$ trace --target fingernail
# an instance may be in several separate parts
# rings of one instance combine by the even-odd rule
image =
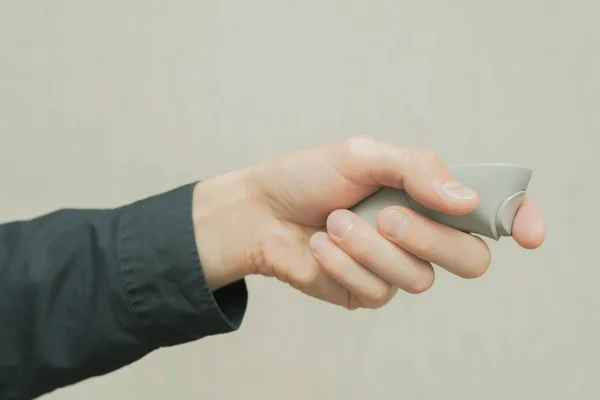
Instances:
[[[342,211],[338,211],[331,214],[327,222],[327,226],[329,234],[341,241],[353,227],[354,223],[351,217],[350,213]]]
[[[318,234],[320,233],[313,235],[310,240],[310,247],[314,255],[318,256],[321,252],[322,254],[327,244],[326,240],[329,240],[326,234]]]
[[[382,232],[392,237],[400,237],[407,231],[408,227],[408,219],[406,215],[402,212],[397,210],[388,210],[382,214],[379,224],[379,228],[383,231]]]
[[[445,196],[451,198],[451,199],[466,200],[472,199],[476,197],[476,193],[471,189],[457,181],[450,181],[443,184],[438,184],[441,191]]]

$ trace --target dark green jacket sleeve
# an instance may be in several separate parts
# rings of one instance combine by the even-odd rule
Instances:
[[[199,261],[191,217],[193,185],[189,185],[114,210],[63,210],[31,220],[0,225],[0,399],[30,399],[88,378],[108,373],[137,360],[156,349],[192,341],[206,336],[230,332],[239,328],[246,309],[247,293],[244,281],[240,281],[213,293],[209,290]]]

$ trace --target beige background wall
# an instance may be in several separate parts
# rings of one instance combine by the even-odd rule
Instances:
[[[600,193],[598,159],[600,87],[600,29],[597,24],[600,3],[586,0],[314,1],[1,0],[0,15],[0,221],[29,217],[64,207],[113,207],[172,187],[246,165],[297,147],[317,145],[363,131],[400,144],[433,148],[449,162],[505,161],[530,165],[534,170],[531,192],[548,214],[549,239],[541,250],[527,253],[508,240],[493,245],[493,265],[486,277],[467,282],[439,271],[435,288],[420,296],[401,295],[382,311],[349,313],[303,297],[285,286],[261,279],[250,279],[251,298],[248,316],[240,332],[158,352],[123,370],[50,395],[47,400],[98,399],[416,399],[600,399],[600,270],[597,259]]]

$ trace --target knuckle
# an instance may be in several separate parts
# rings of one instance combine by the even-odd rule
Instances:
[[[349,292],[348,295],[347,302],[343,304],[343,306],[346,310],[351,311],[357,310],[362,307],[360,303],[355,295]]]
[[[388,285],[388,287],[378,288],[371,290],[367,292],[362,296],[364,300],[371,304],[376,308],[380,307],[387,303],[391,293],[391,289]]]
[[[343,150],[349,155],[358,155],[363,154],[365,150],[371,147],[376,142],[375,138],[369,135],[363,135],[357,135],[349,137],[343,140],[342,143]]]
[[[427,271],[427,273],[423,273],[416,279],[412,282],[407,291],[412,294],[420,294],[425,292],[431,288],[433,284],[435,279],[435,275],[432,268]]]
[[[475,263],[469,268],[468,267],[468,272],[467,279],[473,279],[478,278],[484,275],[488,270],[491,263],[491,258],[488,251],[487,254]]]
[[[491,253],[488,246],[481,238],[475,237],[480,247],[478,251],[467,253],[471,255],[465,260],[466,269],[467,271],[466,278],[469,279],[477,278],[483,276],[487,271],[491,263]]]
[[[346,310],[351,311],[355,311],[362,307],[355,303],[350,303],[343,306]]]
[[[360,134],[358,135],[354,135],[347,138],[342,142],[346,144],[346,146],[351,147],[358,145],[363,144],[367,142],[371,143],[375,141],[375,139],[373,136],[365,134]]]

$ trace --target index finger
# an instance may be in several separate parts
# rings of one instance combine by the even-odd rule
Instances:
[[[449,215],[461,215],[466,214],[474,210],[478,202],[478,196],[474,190],[457,181],[450,172],[445,164],[437,154],[428,150],[404,147],[389,143],[383,142],[368,136],[356,136],[337,144],[336,148],[335,167],[347,179],[355,184],[377,186],[387,186],[406,190],[410,196],[423,206]]]

